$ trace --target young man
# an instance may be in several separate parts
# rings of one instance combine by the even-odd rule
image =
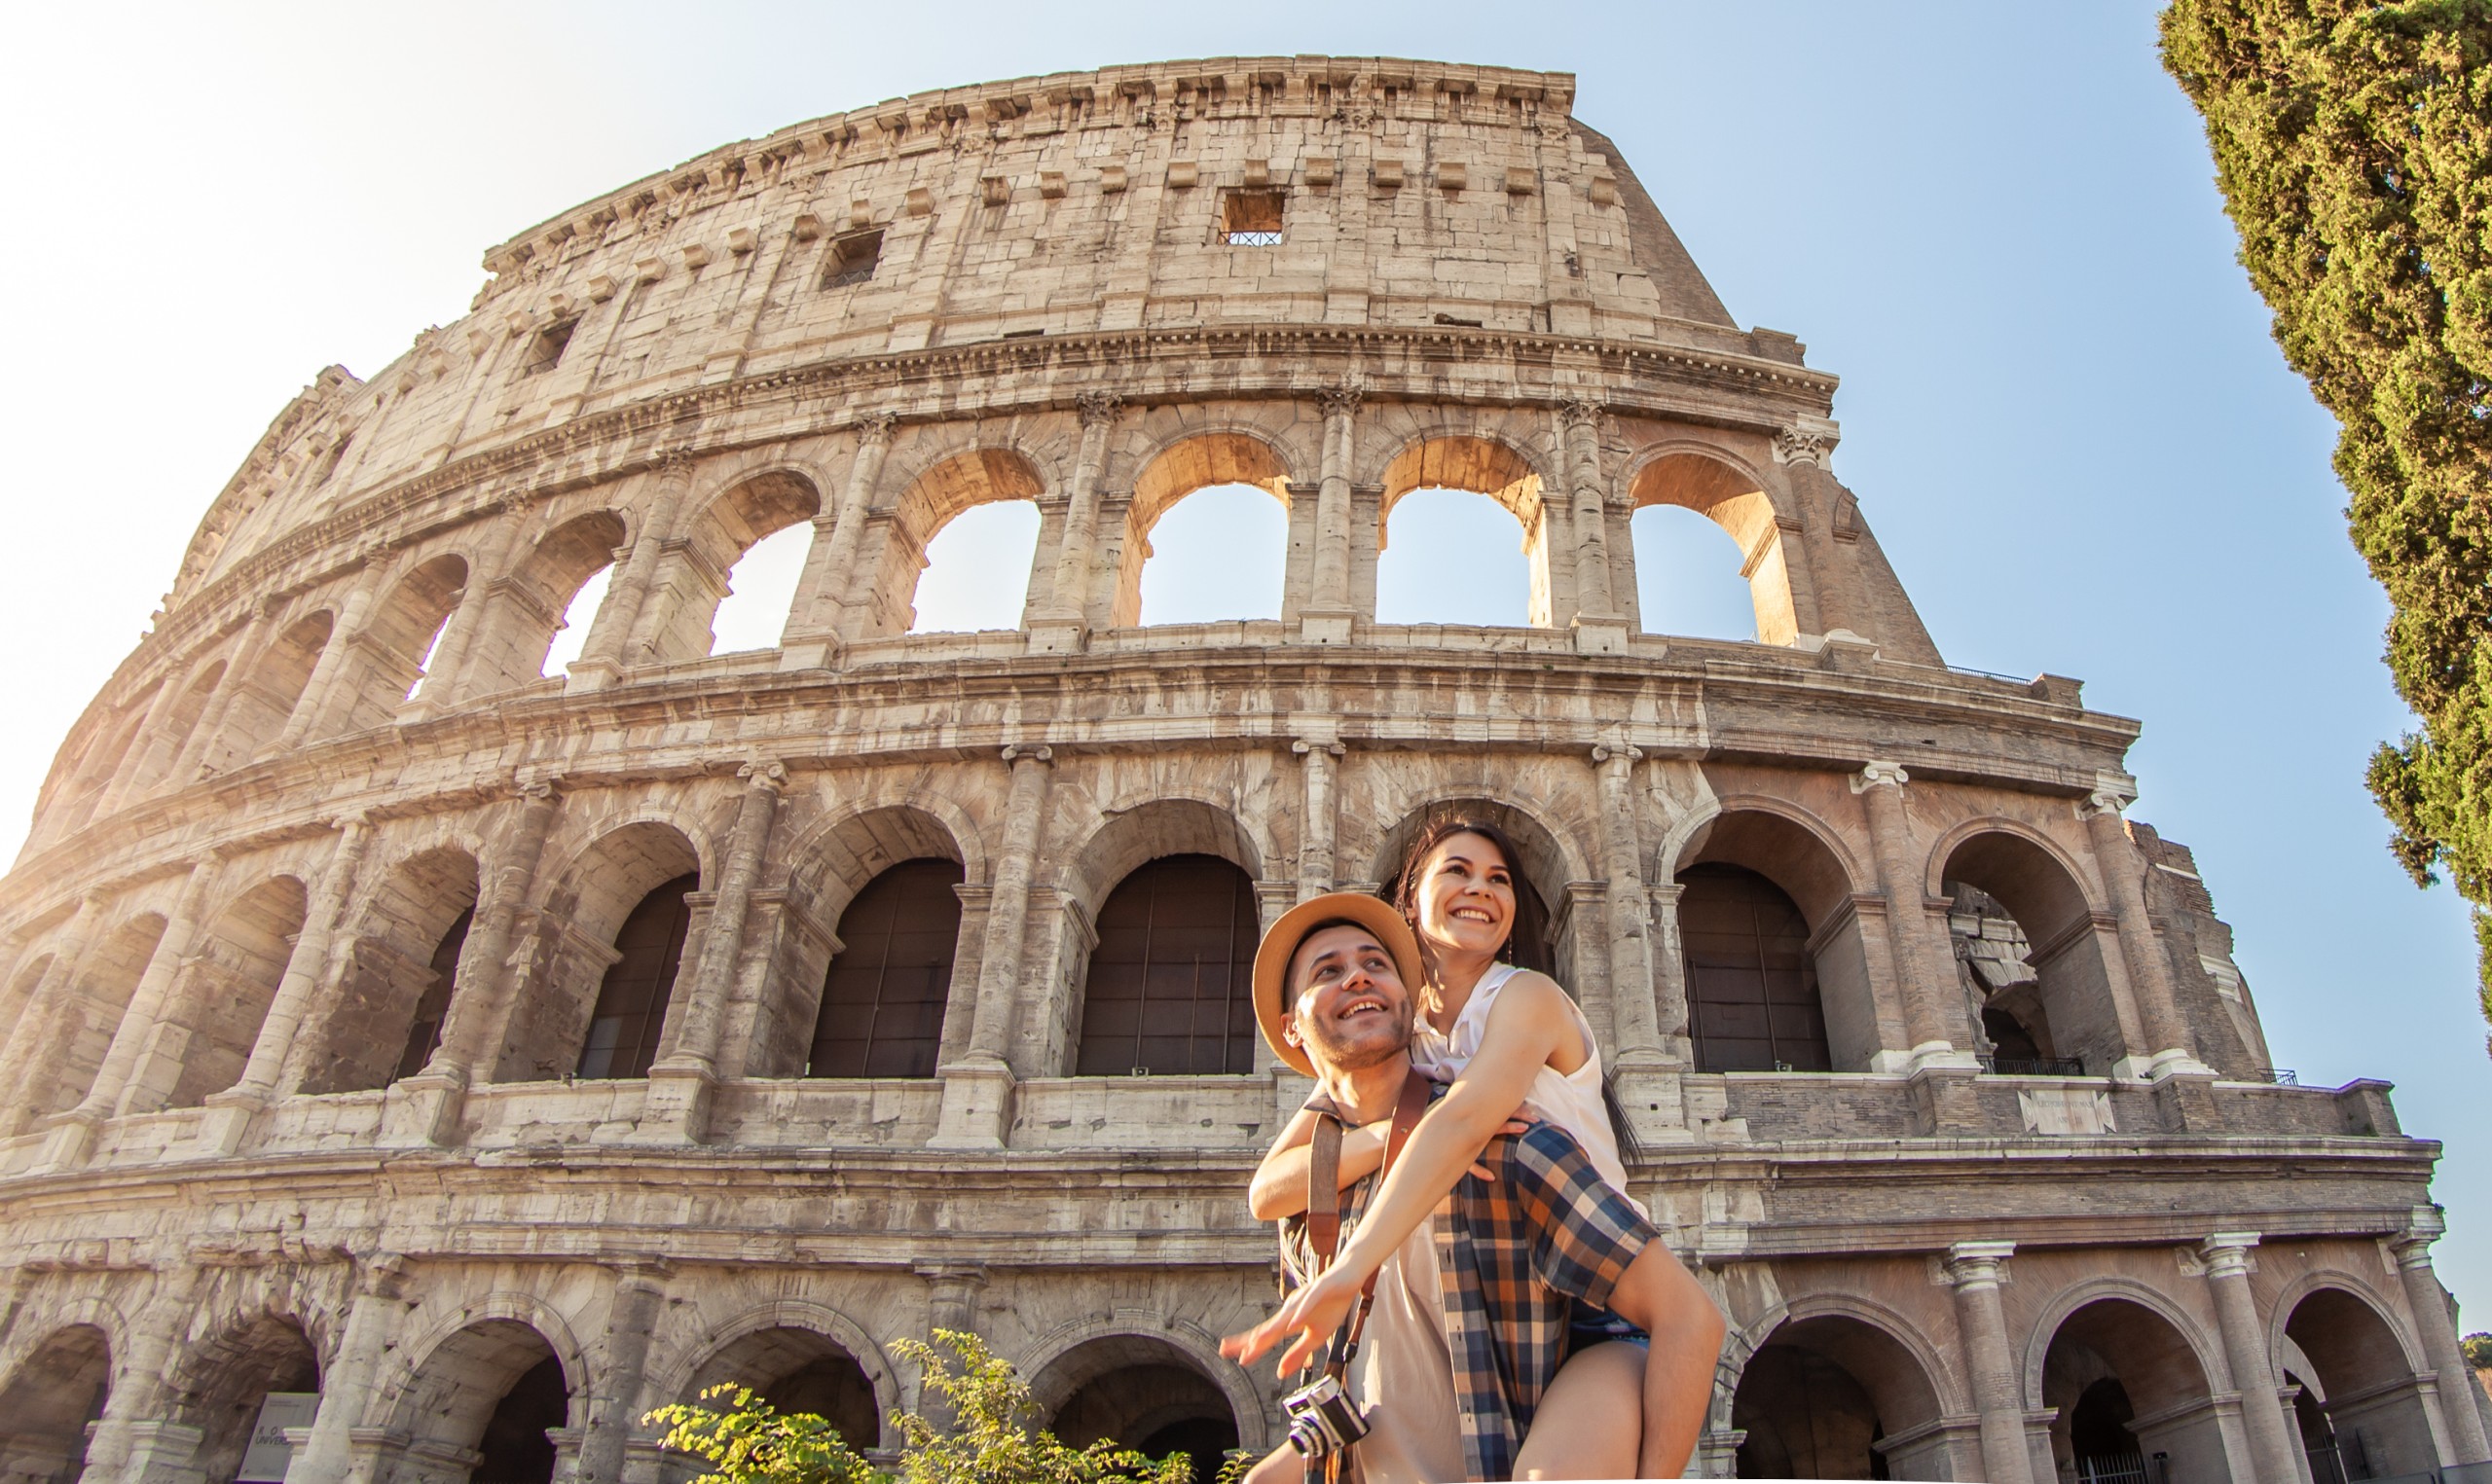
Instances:
[[[1544,1123],[1490,1140],[1473,1173],[1377,1274],[1373,1304],[1345,1383],[1371,1429],[1352,1450],[1362,1484],[1419,1484],[1567,1476],[1540,1471],[1528,1435],[1535,1409],[1563,1357],[1571,1301],[1605,1307],[1647,1331],[1653,1342],[1644,1371],[1645,1412],[1668,1423],[1632,1452],[1646,1477],[1678,1477],[1700,1432],[1724,1330],[1718,1312],[1633,1204],[1604,1183],[1571,1135]],[[1413,1004],[1409,987],[1421,981],[1418,945],[1393,907],[1370,895],[1336,893],[1300,904],[1277,923],[1259,949],[1253,985],[1259,1021],[1278,1055],[1319,1081],[1309,1107],[1353,1126],[1393,1118],[1409,1074]],[[1224,1341],[1224,1352],[1250,1363],[1285,1338],[1284,1377],[1319,1357],[1330,1336],[1273,1321]],[[1250,1475],[1255,1484],[1278,1484],[1299,1477],[1304,1462],[1286,1444]],[[1302,1222],[1284,1232],[1284,1261],[1300,1282],[1312,1261]],[[1380,1180],[1372,1175],[1351,1188],[1352,1221]]]

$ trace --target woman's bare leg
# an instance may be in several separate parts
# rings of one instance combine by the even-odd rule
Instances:
[[[1642,1382],[1646,1353],[1639,1345],[1612,1340],[1576,1353],[1566,1359],[1542,1397],[1518,1457],[1514,1477],[1519,1480],[1598,1480],[1635,1478],[1642,1433]]]

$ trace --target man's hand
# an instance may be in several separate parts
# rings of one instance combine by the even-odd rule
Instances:
[[[1307,1365],[1331,1337],[1350,1318],[1364,1283],[1364,1275],[1352,1276],[1338,1265],[1292,1293],[1275,1315],[1248,1330],[1223,1339],[1221,1353],[1243,1364],[1251,1364],[1287,1337],[1293,1337],[1281,1357],[1277,1372],[1283,1379]]]

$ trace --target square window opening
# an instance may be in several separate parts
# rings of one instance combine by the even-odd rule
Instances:
[[[578,318],[572,317],[556,323],[538,332],[531,344],[524,374],[533,375],[552,370],[559,364],[578,325]]]
[[[846,234],[833,239],[823,286],[828,288],[842,287],[869,281],[874,275],[883,239],[883,231],[875,230]]]
[[[1222,241],[1230,246],[1273,246],[1282,242],[1285,199],[1283,192],[1266,190],[1233,190],[1226,193],[1223,203]]]

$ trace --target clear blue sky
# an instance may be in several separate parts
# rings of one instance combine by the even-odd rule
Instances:
[[[2437,1255],[2474,1328],[2492,1328],[2492,1138],[2484,1135],[2488,1067],[2462,902],[2403,881],[2360,778],[2369,747],[2409,724],[2377,661],[2386,605],[2345,542],[2329,422],[2280,360],[2220,212],[2197,118],[2156,67],[2146,0],[2067,6],[1264,4],[1095,6],[955,1],[944,6],[518,5],[35,8],[13,18],[0,105],[18,169],[0,259],[11,291],[4,437],[18,561],[0,594],[1,670],[16,722],[0,744],[0,852],[13,847],[56,740],[145,625],[197,518],[283,402],[327,362],[368,375],[468,303],[482,248],[582,199],[728,140],[920,89],[1155,57],[1310,52],[1404,54],[1576,71],[1579,115],[1617,140],[1739,320],[1795,332],[1843,381],[1837,463],[1952,663],[2083,676],[2093,706],[2144,719],[2138,815],[2197,850],[2282,1062],[2312,1082],[2389,1078],[2408,1130],[2452,1140],[2437,1186],[2455,1228]],[[1516,538],[1490,522],[1461,540],[1492,584]]]

